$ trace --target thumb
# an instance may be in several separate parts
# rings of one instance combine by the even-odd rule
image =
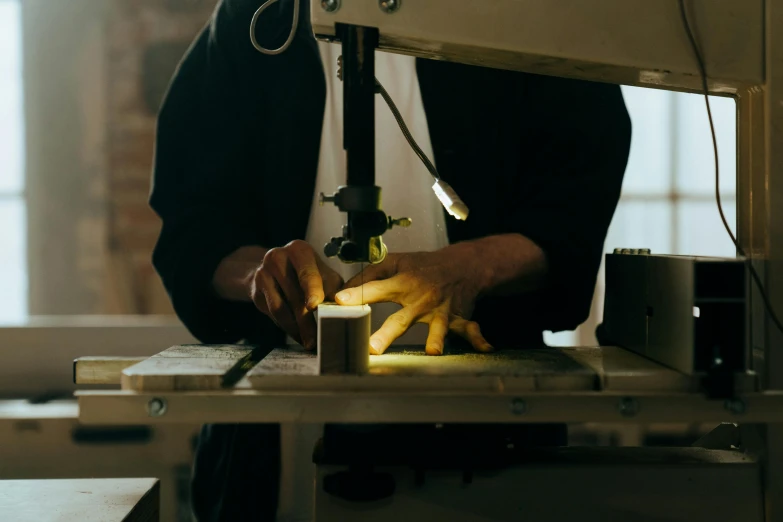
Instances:
[[[398,255],[394,254],[390,254],[382,263],[375,265],[371,265],[348,281],[342,288],[345,289],[355,288],[369,282],[392,278],[396,273],[397,259]]]

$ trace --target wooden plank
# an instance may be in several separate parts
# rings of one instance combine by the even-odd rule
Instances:
[[[148,357],[82,357],[75,360],[73,366],[73,379],[75,384],[84,385],[120,385],[121,381],[122,371],[138,363],[145,361]]]
[[[197,342],[175,318],[140,316],[65,316],[61,317],[48,316],[44,317],[32,317],[24,325],[0,328],[0,346],[13,347],[14,356],[5,358],[0,368],[0,397],[37,396],[52,389],[63,393],[73,391],[78,387],[73,381],[72,365],[75,359],[85,356],[149,357],[171,346]],[[33,374],[37,375],[34,380],[29,377]]]
[[[155,479],[78,479],[76,480],[34,480],[0,481],[0,520],[20,522],[159,522],[159,482]]]
[[[300,348],[276,349],[248,374],[248,381],[254,389],[264,390],[383,391],[397,389],[431,391],[441,390],[490,391],[558,391],[599,389],[617,391],[689,391],[697,388],[698,380],[664,367],[645,358],[616,347],[543,349],[504,351],[490,354],[481,354],[470,351],[452,351],[441,357],[426,356],[422,348],[394,347],[383,356],[371,357],[368,375],[319,375],[319,362],[317,356]],[[139,391],[199,390],[220,389],[222,375],[251,350],[245,346],[201,346],[189,345],[174,347],[123,371],[123,389]]]
[[[366,374],[369,367],[369,343],[371,331],[371,309],[369,305],[353,306],[341,306],[334,304],[323,304],[318,307],[317,316],[318,323],[317,344],[317,356],[319,373],[323,375],[332,374]]]
[[[223,375],[241,359],[251,352],[252,347],[239,345],[183,345],[170,348],[140,363],[123,370],[121,382],[123,390],[146,391],[207,390],[220,389]]]
[[[480,391],[493,392],[587,390],[596,389],[597,377],[593,369],[554,349],[506,351],[489,354],[481,354],[470,351],[452,351],[440,357],[427,356],[422,347],[414,348],[392,347],[385,355],[370,357],[369,375],[318,375],[318,364],[315,356],[297,348],[275,350],[248,374],[248,380],[253,388],[258,390],[385,391],[401,390],[414,391]]]
[[[557,350],[548,348],[538,349],[501,351],[487,354],[475,352],[471,350],[451,350],[445,355],[437,357],[427,356],[421,348],[394,348],[383,356],[373,359],[370,370],[371,375],[383,376],[434,377],[461,377],[463,381],[475,378],[492,377],[501,379],[499,385],[503,388],[524,390],[529,389],[545,391],[582,390],[591,390],[596,388],[597,379],[594,371]]]

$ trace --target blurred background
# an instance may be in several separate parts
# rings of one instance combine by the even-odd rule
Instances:
[[[0,434],[0,478],[118,474],[164,476],[165,520],[189,520],[186,498],[191,439],[198,427],[178,427],[176,432],[155,429],[139,434],[105,431],[92,438],[77,437],[75,406],[70,398],[70,360],[83,355],[151,355],[170,345],[194,341],[176,320],[149,258],[161,225],[147,205],[155,132],[155,116],[169,80],[182,54],[210,16],[216,0],[0,0],[0,335],[0,399]],[[703,97],[644,89],[623,88],[634,126],[632,152],[621,201],[606,243],[607,253],[618,247],[649,248],[655,253],[733,255],[733,247],[721,224],[714,199],[714,162]],[[697,426],[630,427],[582,426],[573,430],[573,442],[613,445],[659,444],[694,439],[702,430]],[[730,223],[735,223],[735,104],[731,98],[712,99],[720,147],[723,202]],[[591,319],[577,331],[547,335],[547,341],[556,345],[591,345],[602,313],[603,283],[600,275]],[[47,454],[71,454],[73,463],[52,466]]]

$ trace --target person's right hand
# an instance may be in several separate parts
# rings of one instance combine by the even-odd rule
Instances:
[[[265,255],[263,261],[253,274],[250,290],[250,296],[256,307],[263,313],[268,316],[289,335],[307,349],[312,350],[316,348],[317,329],[313,311],[327,299],[334,300],[334,296],[344,283],[342,277],[324,263],[309,244],[303,241],[295,241],[283,247],[271,249]]]

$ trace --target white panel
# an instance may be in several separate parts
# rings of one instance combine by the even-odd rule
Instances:
[[[677,93],[676,98],[676,123],[677,127],[676,170],[678,192],[685,194],[713,194],[715,189],[715,172],[714,151],[704,97],[699,95]],[[736,194],[736,165],[737,161],[736,150],[737,146],[736,129],[736,105],[733,98],[711,97],[710,102],[718,140],[721,187],[722,193],[728,196]]]
[[[569,331],[567,332],[562,332],[556,333],[548,332],[544,332],[544,341],[548,346],[559,347],[571,347],[577,345],[577,332]]]
[[[27,317],[28,311],[27,297],[28,289],[26,255],[26,226],[25,205],[21,199],[0,200],[0,324],[17,322]]]
[[[654,254],[670,254],[672,249],[672,205],[668,200],[656,201],[641,201],[635,200],[627,201],[621,200],[608,233],[604,251],[610,252],[617,248],[650,248]]]
[[[623,87],[623,95],[632,120],[633,130],[631,152],[623,186],[623,194],[665,194],[670,191],[672,159],[671,153],[672,101],[674,94],[670,92],[645,88]]]
[[[20,3],[15,0],[0,0],[0,194],[21,191],[23,186],[23,144],[24,136],[23,113],[21,41],[21,12]]]
[[[736,251],[720,218],[716,203],[708,201],[702,202],[683,201],[679,207],[678,244],[676,254],[693,255],[726,256],[733,257]],[[726,218],[732,230],[736,232],[736,204],[734,199],[724,198],[722,204]]]

